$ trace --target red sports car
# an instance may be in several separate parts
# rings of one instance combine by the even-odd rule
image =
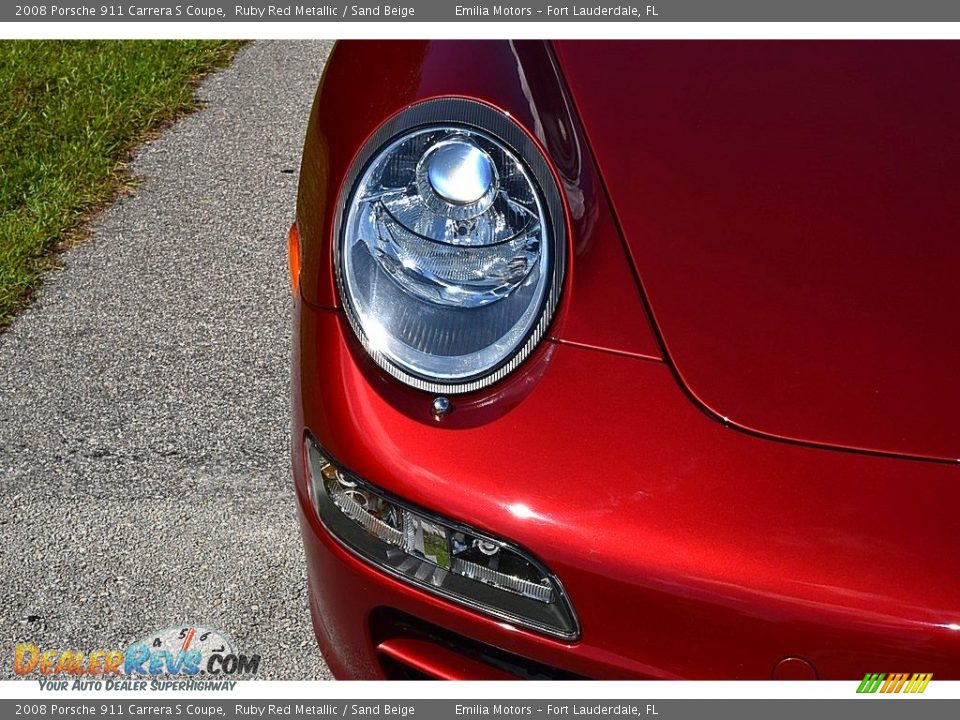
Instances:
[[[867,672],[925,672],[960,679],[960,95],[960,43],[949,42],[503,42],[351,42],[338,44],[329,61],[309,122],[290,254],[294,290],[293,461],[316,633],[334,675],[345,678],[862,678]]]

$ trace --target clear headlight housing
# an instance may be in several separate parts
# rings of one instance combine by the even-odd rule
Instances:
[[[469,100],[446,99],[421,103],[388,121],[366,145],[348,178],[338,226],[335,262],[339,288],[352,328],[375,361],[392,375],[418,388],[445,393],[466,392],[493,383],[516,367],[543,337],[558,300],[563,277],[565,236],[559,192],[539,148],[515,122],[495,109]]]

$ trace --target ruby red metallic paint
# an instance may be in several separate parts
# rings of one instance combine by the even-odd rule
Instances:
[[[956,331],[960,302],[960,95],[944,91],[944,83],[960,75],[959,42],[815,42],[735,42],[557,43],[558,54],[671,359],[692,394],[714,412],[744,427],[783,438],[956,462],[960,455],[960,379],[960,332]]]
[[[292,459],[318,640],[335,675],[350,678],[384,677],[383,654],[411,654],[441,677],[476,677],[482,671],[439,650],[409,644],[379,649],[370,624],[378,608],[390,608],[558,669],[594,678],[770,678],[777,666],[791,670],[808,663],[821,678],[858,679],[875,667],[917,668],[941,678],[960,678],[960,577],[952,565],[960,551],[960,466],[777,441],[724,425],[694,402],[660,349],[598,175],[550,50],[542,43],[377,43],[340,43],[330,61],[308,129],[297,215],[302,253],[300,293],[295,302]],[[382,120],[416,100],[455,93],[489,103],[511,114],[539,140],[555,166],[570,217],[572,268],[550,338],[505,382],[457,400],[454,412],[439,423],[430,415],[432,397],[398,384],[367,359],[340,312],[332,281],[329,209],[356,150]],[[370,482],[413,503],[517,543],[536,554],[562,581],[583,628],[578,642],[562,643],[484,616],[387,577],[343,549],[322,527],[307,497],[302,450],[303,432],[310,432],[335,459]],[[621,93],[610,98],[610,111],[644,99]],[[587,47],[600,69],[603,53],[614,51],[606,43]],[[697,44],[684,44],[689,53],[717,51]],[[626,197],[612,187],[619,213]]]

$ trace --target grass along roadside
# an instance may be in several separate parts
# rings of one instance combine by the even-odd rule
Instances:
[[[0,329],[6,327],[28,300],[43,271],[54,265],[51,253],[63,240],[78,236],[81,223],[92,210],[114,197],[126,184],[125,163],[132,149],[152,132],[194,107],[193,89],[197,80],[212,69],[227,64],[242,43],[221,41],[1,41],[0,46]]]

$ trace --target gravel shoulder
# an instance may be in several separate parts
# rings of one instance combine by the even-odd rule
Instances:
[[[35,302],[0,339],[0,478],[5,506],[0,515],[0,678],[12,677],[13,646],[22,641],[45,648],[122,648],[153,630],[190,622],[230,633],[239,649],[263,655],[258,678],[309,679],[329,677],[310,627],[302,550],[288,468],[289,308],[285,233],[293,217],[299,160],[309,109],[331,42],[258,42],[243,49],[230,67],[207,78],[197,92],[203,107],[140,149],[130,170],[142,183],[134,193],[117,201],[92,224],[90,241],[62,255],[63,269],[48,276]]]

